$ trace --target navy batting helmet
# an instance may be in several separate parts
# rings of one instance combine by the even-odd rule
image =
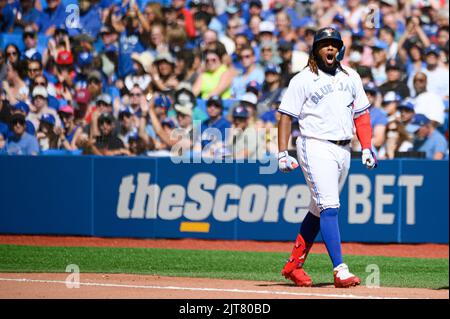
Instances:
[[[335,58],[339,61],[340,61],[344,58],[345,47],[340,34],[337,30],[331,27],[326,27],[321,29],[320,29],[315,33],[314,38],[312,50],[313,50],[313,53],[317,47],[318,43],[327,40],[333,40],[337,42],[338,44],[339,53],[337,57]]]

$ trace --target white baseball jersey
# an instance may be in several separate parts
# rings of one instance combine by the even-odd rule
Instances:
[[[363,111],[369,108],[370,104],[364,90],[361,79],[358,73],[349,67],[342,66],[348,73],[348,75],[337,68],[335,77],[320,70],[318,75],[310,71],[309,66],[292,78],[279,106],[279,112],[298,118],[300,131],[302,136],[326,140],[347,140],[352,138],[354,133],[354,124],[353,119],[354,115]]]

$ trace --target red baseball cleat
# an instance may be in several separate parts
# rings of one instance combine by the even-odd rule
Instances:
[[[297,286],[304,287],[308,287],[312,286],[312,281],[306,272],[302,268],[307,256],[310,249],[312,245],[306,245],[300,233],[297,237],[293,250],[289,259],[285,265],[281,273],[285,278],[293,281]]]
[[[353,274],[349,272],[348,266],[346,264],[342,263],[333,269],[334,277],[334,284],[336,288],[346,288],[354,286],[360,285],[361,281],[361,279]]]
[[[282,272],[286,279],[289,279],[294,282],[296,286],[303,287],[310,287],[314,284],[313,283],[311,279],[307,273],[305,272],[303,268],[299,268],[294,270],[290,273],[284,273],[284,269]]]

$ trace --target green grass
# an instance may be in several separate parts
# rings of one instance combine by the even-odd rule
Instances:
[[[79,266],[81,273],[114,273],[147,274],[169,276],[202,277],[230,279],[259,280],[263,281],[288,282],[280,275],[280,271],[288,257],[286,253],[249,252],[202,250],[151,249],[145,248],[64,247],[51,247],[0,245],[0,272],[65,272],[67,264],[75,264]],[[365,279],[370,273],[365,271],[368,265],[375,264],[380,268],[380,286],[430,288],[436,289],[443,288],[448,289],[449,284],[448,267],[448,259],[395,258],[391,257],[367,256],[355,256],[347,255],[344,261],[349,264],[352,272],[360,276],[365,284]],[[315,283],[332,283],[331,263],[328,256],[324,254],[311,254],[305,267]]]

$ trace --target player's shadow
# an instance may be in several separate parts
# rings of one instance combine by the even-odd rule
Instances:
[[[255,286],[264,287],[280,286],[287,287],[297,287],[294,283],[290,283],[286,282],[287,283],[282,283],[264,284],[258,284]],[[313,284],[312,288],[316,288],[329,287],[334,285],[334,283],[330,283],[332,282],[328,283],[323,283]]]

